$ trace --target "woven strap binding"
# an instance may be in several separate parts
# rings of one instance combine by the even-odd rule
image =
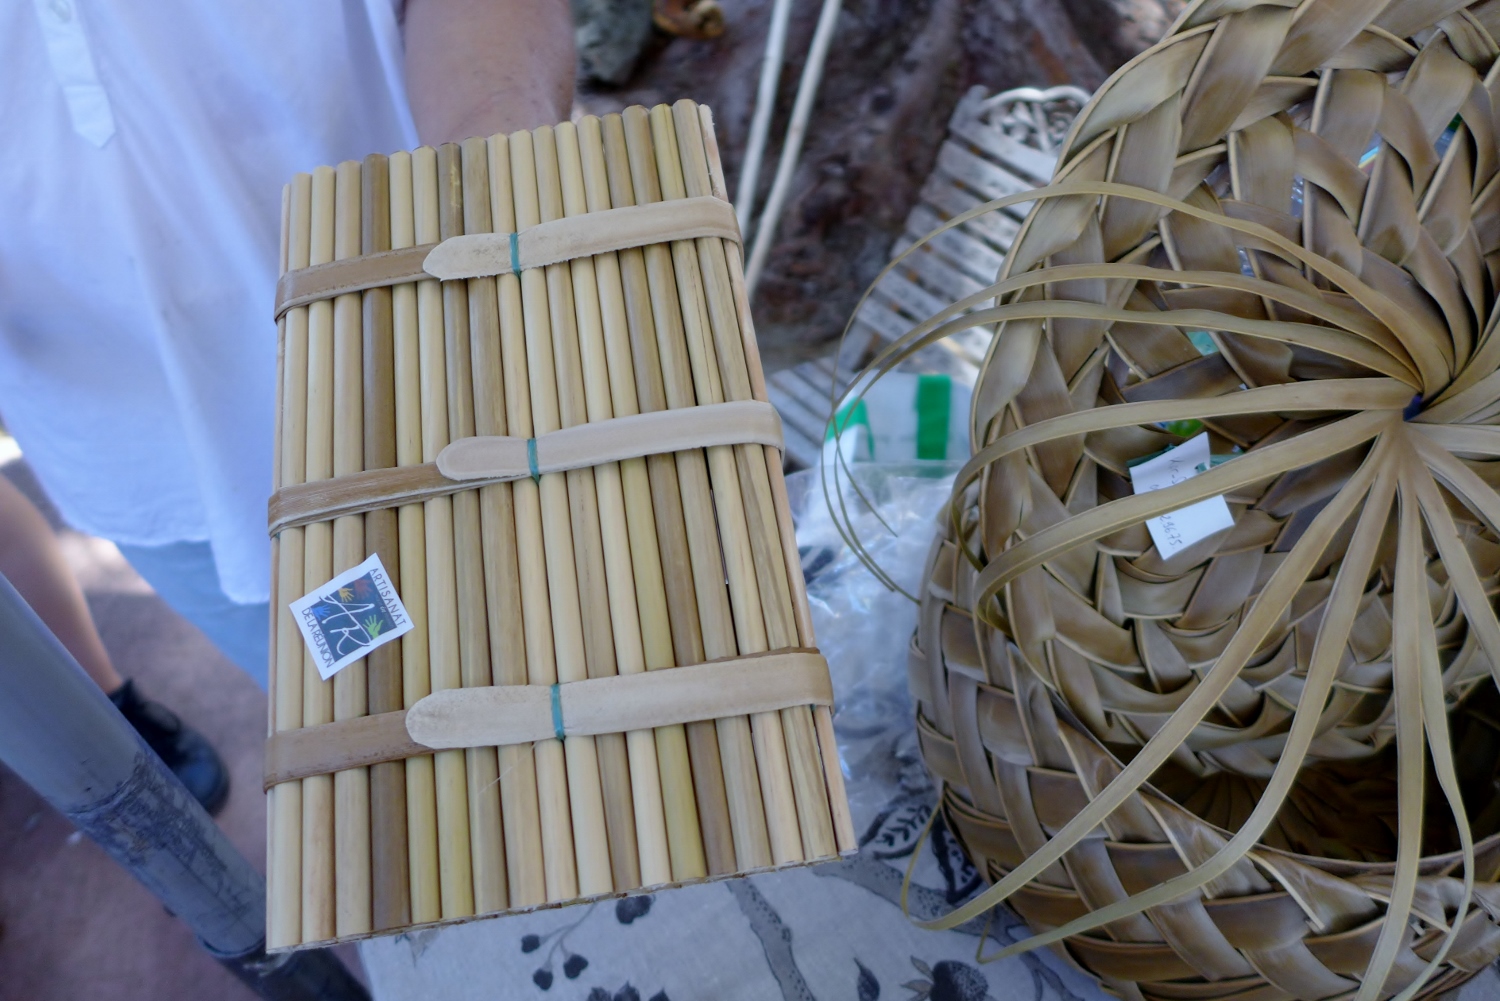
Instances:
[[[421,280],[455,280],[514,273],[602,253],[676,240],[710,237],[740,241],[740,234],[732,205],[711,195],[613,209],[555,220],[515,233],[486,233],[455,236],[441,242],[353,257],[288,272],[278,281],[275,310],[277,320],[289,309],[345,294]]]
[[[271,734],[266,744],[265,787],[310,776],[406,758],[442,749],[522,744],[555,737],[616,733],[779,710],[804,705],[832,705],[832,693],[826,660],[815,651],[798,649],[720,660],[691,666],[598,678],[559,685],[518,685],[445,690],[426,696],[409,709]]]
[[[783,441],[780,417],[768,402],[738,401],[614,418],[555,431],[532,439],[494,436],[459,439],[445,448],[434,462],[416,466],[379,469],[286,487],[274,494],[269,503],[269,533],[274,536],[285,529],[342,516],[421,501],[467,489],[650,455],[724,445],[759,444],[781,449]]]

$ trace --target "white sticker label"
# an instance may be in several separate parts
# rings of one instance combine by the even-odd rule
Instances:
[[[401,636],[413,628],[413,624],[378,556],[373,554],[368,560],[342,573],[289,606],[317,665],[321,678],[326,681],[348,664],[365,656],[372,650]]]
[[[1164,558],[1169,558],[1185,548],[1217,532],[1233,527],[1234,519],[1222,495],[1212,497],[1148,520],[1146,524],[1159,553]],[[1211,461],[1208,438],[1206,431],[1162,454],[1129,468],[1133,489],[1136,494],[1162,489],[1184,482],[1209,468]]]

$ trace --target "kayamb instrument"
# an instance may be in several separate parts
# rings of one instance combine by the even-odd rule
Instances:
[[[816,651],[781,472],[779,421],[767,400],[743,284],[742,256],[707,109],[687,102],[341,164],[296,177],[284,192],[282,277],[276,307],[281,340],[277,489],[270,506],[276,615],[266,779],[270,811],[268,947],[280,950],[833,858],[856,849],[834,743],[827,666]],[[331,632],[316,610],[299,625],[288,606],[374,555],[385,575],[332,589],[325,605],[351,624]],[[302,628],[371,649],[324,680]],[[382,645],[371,585],[396,593],[410,630]]]
[[[1500,562],[1497,294],[1500,230],[1494,102],[1499,21],[1491,4],[1307,3],[1191,3],[1165,40],[1120,69],[1082,111],[1061,149],[1052,185],[986,206],[1035,202],[995,283],[920,325],[875,363],[879,371],[945,332],[992,323],[996,334],[973,393],[972,446],[928,564],[909,670],[923,756],[942,786],[940,816],[993,887],[929,926],[950,927],[1007,901],[1039,934],[988,956],[1053,944],[1122,999],[1404,999],[1449,991],[1500,955],[1500,801],[1496,794],[1500,626],[1492,604]]]

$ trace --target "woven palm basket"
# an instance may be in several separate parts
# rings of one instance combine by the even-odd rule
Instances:
[[[1496,777],[1500,629],[1492,605],[1500,563],[1500,335],[1493,335],[1500,239],[1495,110],[1500,3],[1330,0],[1267,4],[1233,0],[1192,4],[1163,41],[1119,70],[1083,110],[1063,147],[1052,186],[975,209],[1035,201],[997,283],[925,321],[873,363],[877,375],[927,343],[978,324],[996,331],[975,390],[972,460],[958,473],[950,512],[929,563],[910,664],[923,756],[943,785],[941,816],[994,886],[935,926],[950,927],[1007,900],[1040,934],[1006,951],[1052,943],[1121,997],[1158,999],[1407,998],[1449,990],[1500,955],[1500,813]],[[1163,559],[1144,522],[1209,498],[1224,497],[1235,524]],[[1206,431],[1212,467],[1165,490],[1133,494],[1129,466]]]

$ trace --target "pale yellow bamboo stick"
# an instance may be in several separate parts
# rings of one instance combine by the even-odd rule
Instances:
[[[715,527],[705,459],[701,449],[648,459],[671,623],[675,662],[680,666],[734,653],[732,620]],[[687,731],[707,867],[715,875],[769,866],[769,845],[747,718],[689,723]],[[693,404],[690,384],[675,379],[669,386],[658,343],[677,344],[681,338],[681,316],[672,287],[670,251],[658,245],[620,253],[640,407],[645,413]],[[625,116],[611,115],[601,120],[612,203],[617,207],[640,204],[653,175],[648,125],[645,142],[628,140]]]
[[[610,323],[623,333],[626,323],[617,256],[607,254],[574,262],[573,270],[578,317],[578,342],[567,351],[579,365],[575,390],[585,403],[587,421],[607,420],[614,416],[609,368],[604,345],[604,324]],[[621,463],[606,463],[593,469],[599,508],[600,537],[614,643],[615,667],[620,674],[640,673],[646,669]],[[639,865],[635,885],[654,885],[671,881],[671,868],[655,732],[643,730],[625,733]],[[585,186],[579,130],[571,123],[561,123],[555,130],[564,215],[577,217],[590,211]],[[597,118],[588,118],[583,130],[590,132],[602,175],[602,149]],[[638,487],[649,489],[643,459],[629,460]],[[624,888],[612,842],[612,859],[616,864],[616,889]],[[672,772],[681,773],[687,765],[684,737],[681,763]],[[690,798],[686,805],[696,828],[696,812]],[[664,594],[658,592],[663,623],[665,619]],[[654,557],[657,544],[653,532],[648,543]],[[622,373],[622,379],[633,381],[633,374]]]
[[[741,448],[721,446],[707,449],[718,525],[740,654],[760,653],[771,647],[767,609],[762,600],[755,549],[758,532],[748,516],[745,494],[739,477]],[[781,715],[763,712],[752,717],[753,738],[774,862],[778,865],[805,859],[796,809],[796,796]],[[713,341],[708,293],[698,259],[696,241],[682,240],[671,244],[692,383],[700,406],[724,401],[724,390]],[[662,199],[685,198],[671,109],[661,104],[650,111],[650,124]]]
[[[801,855],[784,743],[768,738],[780,735],[779,717],[773,724],[760,715],[753,726],[745,717],[719,721],[720,744],[735,831],[736,852],[741,868],[755,868],[797,860]],[[702,350],[689,352],[688,345],[699,347],[708,340],[706,310],[696,266],[696,249],[692,241],[678,241],[670,248],[650,247],[647,256],[654,305],[657,314],[661,365],[670,407],[676,408],[710,402],[717,374],[703,362]],[[713,494],[701,516],[711,519],[709,529],[689,527],[689,539],[713,540],[728,583],[732,620],[711,629],[705,618],[703,632],[706,652],[711,659],[766,650],[764,623],[761,618],[732,448],[719,447],[705,450]],[[648,204],[662,199],[661,182],[652,132],[654,125],[643,108],[631,108],[623,114],[637,200]],[[758,787],[749,787],[746,780],[754,773]],[[659,323],[664,315],[674,322],[664,328]]]
[[[786,562],[765,449],[759,445],[741,445],[734,448],[769,647],[773,649],[793,648],[801,643],[792,596],[792,581],[799,572],[799,564]],[[804,858],[821,858],[837,854],[828,792],[811,708],[801,705],[780,711],[785,739]],[[755,398],[723,240],[715,238],[697,239],[698,262],[705,289],[715,357],[725,401],[747,401]],[[664,115],[661,147],[666,156],[664,176],[670,196],[680,192],[691,198],[714,195],[697,104],[684,99],[672,106],[670,120]]]
[[[407,709],[431,692],[427,603],[425,510],[423,504],[409,504],[398,510],[398,531],[403,601],[414,627],[402,639],[403,702]],[[421,924],[442,918],[434,762],[430,754],[406,759],[408,865],[410,874],[411,922]],[[417,285],[395,285],[392,295],[395,351],[397,463],[402,466],[423,464],[420,353]],[[416,245],[411,154],[403,151],[390,156],[391,232],[393,250]]]
[[[596,467],[566,472],[586,671],[590,678],[618,675],[611,600],[609,595]],[[560,427],[584,425],[589,419],[579,343],[579,324],[598,323],[597,289],[592,259],[586,257],[548,271],[553,357]],[[642,885],[629,758],[623,733],[592,736],[598,765],[613,889],[630,889]],[[566,128],[576,154],[576,132],[570,122],[553,129],[538,129],[534,134],[540,221],[547,222],[562,218],[564,211],[557,131]],[[618,466],[611,466],[616,497],[618,501]]]
[[[581,616],[567,474],[553,473],[540,476],[542,523],[558,684],[588,679],[583,622]],[[531,392],[532,434],[539,436],[561,428],[552,336],[553,324],[573,322],[571,279],[566,264],[522,272],[527,368]],[[570,737],[563,742],[580,896],[609,893],[613,888],[603,796],[595,741],[590,737]],[[518,231],[540,224],[536,149],[551,147],[550,126],[532,133],[516,133],[510,137],[512,183]]]
[[[469,490],[453,494],[455,560],[462,686],[489,687],[492,681],[479,491]],[[475,913],[497,912],[507,906],[506,866],[500,808],[498,762],[495,747],[465,749]],[[470,318],[472,309],[483,306],[486,295],[493,299],[493,279],[476,279],[472,303],[470,281],[443,282],[448,432],[453,440],[474,436],[475,425]],[[458,144],[446,143],[438,151],[440,238],[463,235],[465,210],[462,155]]]
[[[266,730],[268,739],[276,732],[278,622],[280,617],[278,588],[279,572],[279,534],[270,538],[271,565],[269,586],[267,699],[268,709]],[[281,468],[283,447],[285,392],[285,363],[287,320],[284,314],[277,321],[276,397],[272,476],[272,493],[279,491],[282,483]],[[280,240],[278,274],[283,275],[287,272],[290,249],[292,184],[285,184],[282,193]],[[266,815],[267,874],[274,873],[277,865],[276,825],[274,790],[267,790]],[[267,918],[268,932],[276,904],[271,898],[273,877],[267,876]]]
[[[616,614],[617,638],[621,673],[673,667],[674,662],[670,620],[647,459],[631,459],[619,463],[625,533],[623,550],[629,561],[618,589],[631,597]],[[702,878],[707,872],[686,731],[681,725],[657,728],[653,734],[659,777],[656,790],[650,790],[643,765],[638,771],[634,734],[627,736],[632,742],[631,758],[638,817],[647,810],[645,823],[654,823],[657,803],[663,816],[667,878],[658,878],[662,859],[649,857],[650,837],[641,834],[643,883]],[[598,331],[581,329],[582,360],[589,389],[590,420],[640,413],[633,360],[630,355],[629,313],[619,255],[612,252],[595,257],[601,322]],[[600,119],[587,115],[577,125],[580,153],[577,182],[565,185],[569,213],[606,211],[612,206]],[[605,532],[606,543],[617,536],[618,527]],[[634,263],[643,272],[643,259],[636,250]],[[564,165],[565,181],[573,169]],[[612,576],[611,601],[617,589]]]
[[[767,448],[765,457],[776,513],[784,560],[789,572],[798,634],[803,647],[816,648],[816,640],[801,567],[786,489],[781,454]],[[830,707],[819,706],[813,711],[832,815],[836,846],[841,855],[858,851],[858,842],[846,796]],[[769,403],[763,369],[760,360],[744,274],[742,247],[728,241],[724,246],[743,343],[743,350],[754,399]],[[726,202],[729,198],[710,107],[699,105],[697,109],[713,194]]]
[[[526,647],[527,679],[531,685],[550,685],[558,681],[543,529],[542,500],[539,485],[529,479],[514,482],[515,527]],[[546,899],[550,901],[572,900],[578,896],[578,877],[565,755],[561,741],[554,738],[536,742],[533,749],[538,790],[538,819],[541,832]],[[530,293],[525,295],[519,278],[505,274],[498,279],[502,357],[506,418],[511,436],[530,437],[534,434],[527,348],[528,322],[546,323],[545,280],[541,271],[526,271]],[[511,162],[518,155],[529,164],[531,157],[529,133],[519,133],[524,149],[518,154],[511,150],[513,137],[495,136],[488,140],[492,216],[496,232],[517,231]]]
[[[302,863],[302,942],[319,942],[335,937],[333,776],[319,775],[303,780]],[[326,299],[309,305],[306,476],[307,482],[330,478],[333,469],[332,438],[334,376],[333,363],[333,304]],[[334,247],[335,169],[321,166],[313,172],[311,265],[332,261]],[[308,524],[304,537],[304,592],[321,586],[332,577],[332,525],[326,522]],[[322,681],[310,651],[302,651],[303,727],[331,722],[333,718],[332,683]]]
[[[480,490],[483,559],[489,621],[490,654],[493,683],[500,685],[527,685],[526,650],[516,538],[513,487],[509,483],[486,486]],[[510,907],[541,904],[547,900],[535,757],[531,745],[509,745],[498,750],[499,791]],[[515,276],[471,280],[469,294],[475,428],[477,435],[507,435],[506,402],[500,340],[499,297],[520,298]],[[462,143],[465,232],[494,232],[494,195],[489,166],[489,144],[475,137]],[[507,187],[502,196],[508,209],[511,198]]]
[[[271,788],[268,807],[272,866],[268,870],[268,947],[281,948],[301,942],[301,849],[302,783],[294,780]],[[303,594],[304,528],[285,529],[277,538],[277,599],[271,610],[276,620],[274,727],[278,732],[302,727],[302,682],[303,638],[286,604]],[[308,324],[307,306],[289,310],[284,320],[286,330],[280,378],[282,405],[278,482],[285,487],[305,480]],[[312,176],[299,173],[290,184],[287,270],[295,270],[309,266]]]
[[[452,500],[448,496],[425,501],[429,658],[432,689],[436,691],[462,687],[459,645]],[[466,755],[461,749],[435,752],[439,861],[442,913],[443,918],[467,917],[475,912],[467,795]],[[443,295],[437,280],[418,283],[418,323],[420,352],[423,459],[431,463],[448,443],[448,397]],[[429,147],[420,147],[412,153],[415,232],[419,243],[436,243],[440,237],[437,153]]]
[[[728,622],[729,614],[721,570],[706,564],[716,575],[701,588],[697,582],[685,518],[684,498],[706,490],[706,470],[701,452],[646,457],[651,508],[649,524],[640,523],[639,507],[630,508],[633,535],[654,529],[658,547],[669,636],[664,636],[659,619],[645,614],[661,607],[651,601],[642,601],[644,642],[649,670],[701,662],[705,657],[698,606],[700,598],[715,604],[711,619]],[[696,721],[685,727],[699,827],[701,859],[692,851],[689,828],[670,830],[675,879],[694,878],[700,865],[715,876],[738,871],[723,763],[719,752],[719,728],[714,721]],[[668,405],[656,344],[657,321],[653,311],[645,253],[637,247],[618,253],[627,326],[623,332],[605,329],[612,376],[616,370],[635,376],[634,396],[625,384],[614,390],[618,414],[622,405],[648,413],[666,409]],[[623,120],[618,114],[602,118],[604,170],[610,204],[618,208],[636,204]],[[656,584],[649,563],[640,581]],[[681,485],[686,480],[698,485],[685,493]],[[664,775],[664,784],[670,789],[673,783]]]
[[[372,930],[370,795],[368,767],[342,770],[334,775],[335,927],[337,937],[365,934]],[[344,476],[364,470],[362,298],[358,293],[338,296],[333,303],[334,375],[333,432],[333,476]],[[346,160],[336,168],[335,257],[336,261],[361,255],[361,163]],[[346,664],[333,678],[334,720],[346,720],[368,715],[368,679],[365,659]],[[363,517],[358,515],[336,518],[333,524],[333,576],[360,564],[365,558]]]

